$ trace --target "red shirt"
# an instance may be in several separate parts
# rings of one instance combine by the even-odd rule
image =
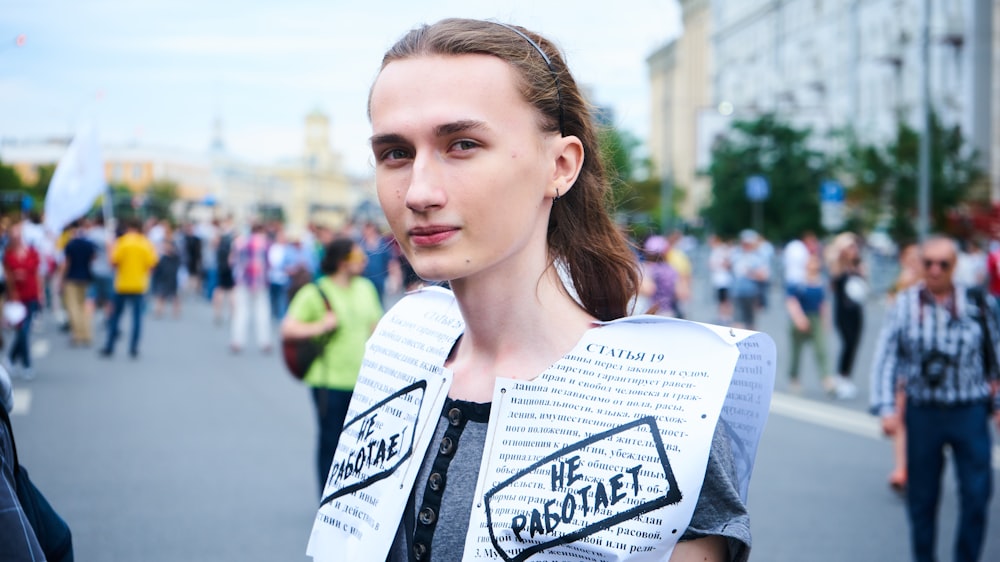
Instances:
[[[995,296],[1000,296],[1000,250],[996,250],[988,255],[987,266],[987,276],[989,292]]]
[[[22,303],[40,300],[40,293],[39,270],[40,260],[39,255],[32,246],[23,246],[21,251],[8,249],[4,255],[3,262],[8,278],[8,282],[12,284],[16,294],[10,297]]]

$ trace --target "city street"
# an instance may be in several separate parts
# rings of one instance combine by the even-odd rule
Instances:
[[[228,329],[213,324],[207,304],[189,297],[181,320],[146,317],[140,358],[131,361],[121,346],[112,360],[100,359],[94,349],[71,349],[50,320],[36,337],[37,380],[16,382],[13,422],[22,463],[72,528],[77,561],[303,561],[316,503],[313,451],[315,435],[312,405],[306,388],[284,372],[277,354],[265,355],[250,351],[234,356],[227,351]],[[778,383],[771,415],[758,456],[749,502],[754,539],[752,561],[907,561],[907,526],[902,500],[885,485],[892,461],[889,441],[880,436],[877,420],[867,414],[867,372],[882,309],[876,297],[869,306],[862,349],[856,370],[862,392],[858,399],[839,403],[823,396],[810,351],[805,353],[802,396],[787,395],[787,366],[782,359],[789,331],[777,285],[758,328],[771,334],[779,348]],[[953,475],[948,473],[938,535],[942,560],[949,560],[957,507]],[[984,560],[1000,560],[1000,500],[994,499]],[[712,321],[710,296],[703,291],[690,306],[692,318]],[[836,352],[835,336],[831,333],[831,351]]]

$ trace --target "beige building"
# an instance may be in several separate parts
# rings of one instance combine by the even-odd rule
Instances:
[[[712,87],[711,8],[709,0],[681,0],[684,33],[648,57],[652,107],[650,136],[648,142],[655,175],[668,184],[672,190],[682,190],[682,199],[677,210],[680,217],[686,220],[695,220],[701,208],[708,203],[711,192],[710,180],[700,169],[706,162],[700,162],[697,154],[699,114],[712,109]]]
[[[224,148],[221,123],[216,122],[211,152],[195,154],[146,146],[105,147],[103,151],[105,176],[109,183],[125,185],[140,197],[155,181],[170,181],[177,184],[180,198],[193,205],[210,206],[208,214],[217,216],[230,215],[240,223],[281,210],[288,224],[303,229],[309,222],[321,222],[336,229],[348,221],[359,206],[370,208],[375,196],[371,178],[350,178],[343,172],[339,156],[330,146],[330,119],[321,112],[314,111],[305,118],[304,147],[301,157],[275,165],[251,164],[227,155]],[[50,141],[0,144],[0,159],[15,168],[26,183],[34,183],[41,165],[55,165],[68,148],[69,138]]]

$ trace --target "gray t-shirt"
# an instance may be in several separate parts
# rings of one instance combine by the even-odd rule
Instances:
[[[490,405],[447,399],[438,422],[432,444],[428,449],[388,557],[388,562],[404,562],[410,560],[444,562],[462,559],[488,424]],[[714,434],[703,486],[691,522],[679,541],[685,541],[716,535],[727,538],[730,562],[745,562],[749,558],[751,539],[748,514],[738,492],[736,472],[730,445],[721,419]]]

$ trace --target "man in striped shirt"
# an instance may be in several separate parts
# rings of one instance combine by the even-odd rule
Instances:
[[[937,510],[941,486],[945,445],[951,448],[959,481],[961,511],[954,556],[955,561],[978,561],[982,550],[991,485],[991,439],[988,419],[992,415],[1000,428],[1000,398],[995,391],[1000,375],[997,365],[998,326],[982,292],[970,291],[952,281],[958,253],[955,241],[944,237],[932,237],[921,246],[925,280],[900,293],[891,308],[882,329],[873,361],[871,404],[872,413],[881,416],[884,433],[892,435],[905,424],[907,436],[907,503],[914,561],[934,561]],[[900,414],[894,396],[897,386],[906,392],[905,413]]]

